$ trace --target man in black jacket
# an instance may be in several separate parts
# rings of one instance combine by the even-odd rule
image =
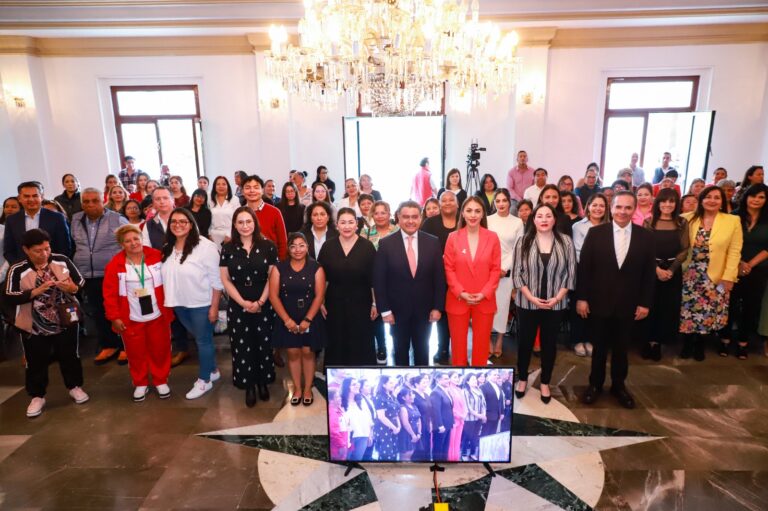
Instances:
[[[656,277],[654,238],[650,232],[638,226],[633,226],[631,219],[636,207],[636,198],[631,192],[621,191],[615,195],[611,208],[613,222],[597,226],[589,230],[582,248],[578,267],[576,296],[577,300],[577,313],[584,318],[589,318],[594,347],[589,385],[582,398],[584,404],[592,404],[599,398],[606,376],[606,366],[608,351],[612,351],[611,366],[611,392],[624,408],[634,408],[635,402],[626,389],[624,383],[628,373],[628,358],[627,353],[634,321],[639,321],[647,317],[652,301]]]
[[[433,413],[432,422],[433,446],[432,444],[433,458],[435,462],[448,460],[449,441],[454,422],[453,407],[453,401],[447,389],[450,384],[450,379],[448,373],[442,372],[438,372],[435,376],[437,385],[430,395],[430,399]]]
[[[486,422],[482,424],[481,429],[480,436],[486,436],[496,434],[499,429],[499,423],[504,419],[505,401],[505,395],[501,385],[500,375],[498,370],[493,369],[486,372],[486,382],[480,387],[486,402]]]

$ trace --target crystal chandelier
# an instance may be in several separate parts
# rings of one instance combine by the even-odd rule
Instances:
[[[369,106],[375,115],[411,115],[419,108],[438,111],[447,89],[449,98],[484,105],[488,96],[509,92],[518,79],[520,59],[515,55],[518,39],[514,31],[503,36],[498,26],[489,22],[479,22],[479,0],[473,0],[469,9],[466,1],[448,0],[304,0],[305,16],[298,24],[299,46],[290,45],[285,27],[270,27],[271,49],[265,53],[267,75],[281,84],[287,92],[327,109],[335,108],[343,99],[348,109],[354,110],[358,104]]]

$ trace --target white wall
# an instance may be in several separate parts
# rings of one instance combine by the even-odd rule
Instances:
[[[687,73],[702,74],[698,110],[717,110],[708,175],[719,166],[727,168],[731,176],[740,179],[747,167],[765,157],[766,123],[766,96],[768,68],[768,44],[737,45],[630,48],[570,49],[554,49],[550,51],[547,103],[543,145],[547,148],[545,155],[531,155],[531,160],[548,168],[552,177],[568,173],[580,178],[589,161],[600,161],[606,80],[608,76],[667,75]],[[655,168],[657,161],[645,161],[645,168]],[[615,169],[606,169],[606,176],[613,180]]]
[[[76,172],[84,185],[102,186],[105,173],[120,169],[109,89],[110,85],[194,83],[199,86],[207,175],[232,175],[238,168],[283,182],[290,168],[305,169],[313,180],[316,166],[325,163],[337,184],[342,182],[344,169],[342,127],[343,106],[326,112],[292,97],[275,110],[267,105],[270,93],[262,74],[264,64],[260,55],[185,57],[54,57],[0,56],[0,83],[24,88],[33,106],[21,112],[6,100],[0,108],[0,185],[3,196],[11,193],[22,176],[40,179],[52,190],[60,189],[59,177],[66,171]],[[525,105],[511,95],[499,98],[484,109],[476,106],[470,114],[448,108],[446,126],[446,167],[465,169],[466,153],[472,137],[489,149],[481,158],[481,172],[492,172],[501,185],[518,149],[528,150],[531,164],[549,169],[552,181],[566,172],[579,177],[589,161],[599,161],[606,76],[612,75],[663,74],[692,70],[703,75],[699,108],[717,110],[710,170],[723,164],[737,179],[750,164],[768,159],[768,44],[739,45],[580,49],[522,48],[523,68],[520,90],[537,83],[546,93],[544,102]]]

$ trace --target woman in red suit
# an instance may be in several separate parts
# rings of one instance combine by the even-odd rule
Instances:
[[[448,290],[446,300],[446,309],[451,339],[452,366],[466,366],[468,361],[467,348],[467,335],[471,319],[473,332],[472,366],[485,366],[488,360],[492,322],[496,309],[495,293],[500,278],[501,264],[501,253],[499,237],[495,233],[488,230],[484,204],[476,197],[470,197],[463,203],[457,230],[449,235],[444,252],[444,261]]]

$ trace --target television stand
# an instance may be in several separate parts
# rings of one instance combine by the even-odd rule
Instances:
[[[353,468],[358,468],[362,469],[362,467],[356,462],[349,462],[345,463],[347,467],[344,476],[347,477]]]
[[[446,468],[439,465],[436,463],[434,463],[434,464],[430,466],[430,472],[434,472],[432,473],[439,472],[444,472]]]
[[[490,464],[486,462],[482,464],[487,470],[490,473],[491,477],[495,477],[496,475],[495,471],[494,470],[490,465]]]

